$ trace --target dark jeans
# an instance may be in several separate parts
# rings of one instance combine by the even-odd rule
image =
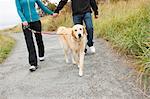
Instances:
[[[29,30],[27,29],[22,28],[24,29],[23,30],[24,34],[27,47],[29,55],[29,62],[32,67],[32,65],[37,66],[38,65],[37,60],[37,56],[35,47],[33,37],[33,33]],[[43,57],[44,55],[44,46],[42,38],[42,35],[39,33],[36,34],[35,32],[34,36],[35,34],[36,42],[38,47],[38,51],[39,57]],[[34,22],[30,22],[29,24],[29,28],[30,28],[36,31],[41,32],[41,21],[38,21]]]
[[[93,42],[94,44],[93,39],[93,26],[92,17],[90,12],[80,15],[74,15],[73,17],[73,21],[75,25],[78,24],[79,24],[83,25],[83,21],[85,23],[88,36],[87,34],[87,37],[88,41],[87,44],[89,47],[93,46]]]

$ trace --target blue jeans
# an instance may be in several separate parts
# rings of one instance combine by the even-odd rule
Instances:
[[[93,26],[92,17],[90,12],[87,12],[87,13],[80,15],[74,15],[73,18],[74,25],[79,24],[83,25],[83,21],[85,23],[88,36],[87,34],[87,40],[88,40],[87,44],[89,47],[93,46],[93,42],[94,44],[93,39]]]

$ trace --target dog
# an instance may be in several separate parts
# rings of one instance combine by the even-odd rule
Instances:
[[[60,27],[58,28],[57,33],[58,34],[59,34],[60,41],[62,46],[63,46],[65,57],[66,63],[69,63],[69,54],[71,58],[73,64],[78,66],[79,70],[79,76],[83,76],[84,59],[85,54],[84,52],[87,41],[87,33],[85,27],[83,25],[77,24],[78,25],[74,25],[72,28]]]

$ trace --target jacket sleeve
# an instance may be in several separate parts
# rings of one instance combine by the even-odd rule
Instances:
[[[40,0],[36,0],[37,5],[46,13],[51,14],[53,14],[53,11],[49,10]]]
[[[27,21],[23,14],[23,13],[19,0],[15,0],[16,2],[16,6],[18,14],[20,17],[22,21],[23,22]]]
[[[59,12],[64,6],[68,1],[69,0],[61,0],[58,5],[55,11],[53,12],[58,13],[59,13]]]
[[[95,15],[98,15],[98,7],[95,0],[90,0],[90,3]]]

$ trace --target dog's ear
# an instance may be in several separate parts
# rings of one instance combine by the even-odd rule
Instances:
[[[84,25],[83,28],[84,35],[88,35],[86,29]]]
[[[73,30],[72,31],[71,35],[75,38],[76,38],[76,37]]]

